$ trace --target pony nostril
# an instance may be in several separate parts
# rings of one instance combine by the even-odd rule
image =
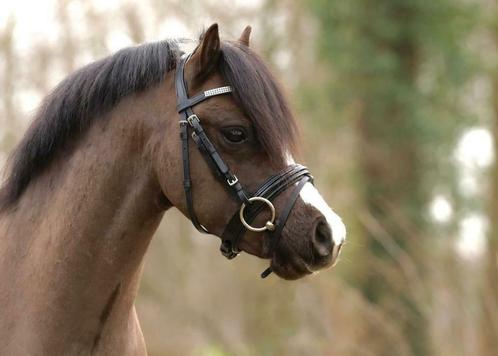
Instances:
[[[316,226],[315,231],[312,237],[312,242],[315,249],[318,254],[323,257],[329,256],[332,252],[334,245],[332,237],[332,233],[330,228],[328,224],[325,220],[321,220]]]

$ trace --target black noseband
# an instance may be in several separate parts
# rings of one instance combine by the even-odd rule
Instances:
[[[207,90],[191,98],[188,97],[186,83],[184,77],[184,69],[189,56],[185,55],[179,59],[175,75],[175,84],[177,96],[177,109],[181,117],[180,124],[180,135],[182,143],[182,154],[184,178],[183,183],[188,213],[193,224],[200,232],[208,233],[208,231],[198,220],[194,210],[189,158],[189,130],[193,130],[191,135],[199,150],[213,172],[223,185],[241,204],[241,208],[234,213],[221,237],[222,241],[220,249],[223,255],[229,259],[236,257],[240,252],[238,245],[246,230],[259,232],[268,231],[271,236],[271,250],[274,250],[278,243],[280,236],[300,192],[306,182],[313,182],[313,178],[307,168],[297,164],[293,164],[267,179],[254,194],[247,194],[235,175],[231,171],[207,136],[198,117],[194,113],[192,109],[195,105],[211,97],[231,93],[232,89],[228,86]],[[283,211],[277,214],[271,201],[293,184],[295,187]],[[261,211],[267,207],[271,210],[272,217],[263,227],[255,227],[251,225]],[[267,269],[262,273],[263,278],[271,273],[271,269]]]

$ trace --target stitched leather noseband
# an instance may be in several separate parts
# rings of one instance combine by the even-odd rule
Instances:
[[[183,183],[186,199],[187,210],[193,225],[202,233],[209,233],[207,229],[199,222],[194,209],[189,157],[189,134],[192,129],[191,136],[197,147],[215,175],[234,198],[241,203],[241,207],[233,215],[222,234],[220,250],[225,257],[231,259],[237,256],[240,252],[238,245],[246,230],[259,232],[268,231],[271,237],[271,251],[276,247],[283,229],[299,195],[306,182],[313,182],[313,178],[307,168],[298,164],[293,164],[267,179],[253,194],[248,194],[244,189],[236,176],[231,171],[207,136],[198,117],[192,110],[195,105],[214,96],[229,94],[233,91],[229,85],[205,91],[191,98],[188,97],[187,87],[184,77],[185,65],[191,55],[183,55],[178,62],[175,75],[175,83],[177,99],[177,110],[181,117],[180,123],[180,134],[182,145],[183,172],[184,176]],[[278,214],[275,210],[272,200],[292,185],[295,187],[284,209]],[[261,211],[268,207],[272,216],[263,227],[255,227],[251,225]],[[269,268],[260,275],[264,278],[272,272]]]

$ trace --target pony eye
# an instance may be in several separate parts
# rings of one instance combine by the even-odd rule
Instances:
[[[223,134],[226,140],[230,142],[231,143],[241,143],[245,142],[247,138],[246,133],[244,129],[239,127],[231,127],[223,130]]]

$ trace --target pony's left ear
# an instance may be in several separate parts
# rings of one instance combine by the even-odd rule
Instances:
[[[194,80],[204,81],[217,67],[221,52],[220,51],[220,40],[218,30],[218,24],[214,23],[201,35],[200,42],[193,54],[190,60],[193,66],[194,74]]]

